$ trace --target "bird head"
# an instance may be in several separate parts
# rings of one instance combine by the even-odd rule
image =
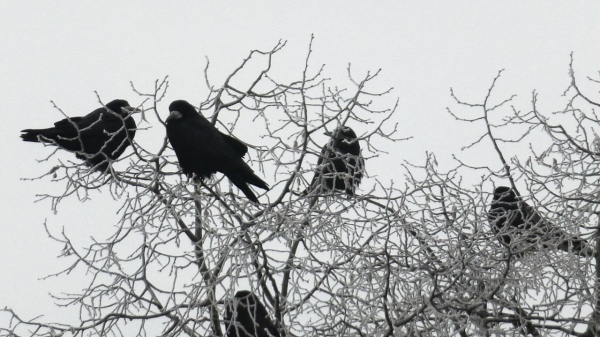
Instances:
[[[144,112],[140,109],[137,109],[130,106],[130,105],[126,100],[120,99],[116,99],[106,104],[105,107],[112,111],[113,112],[123,116],[127,116],[133,113],[142,112]]]
[[[356,133],[349,127],[345,126],[339,126],[333,133],[329,132],[327,132],[323,133],[333,138],[337,141],[346,141],[346,143],[349,143],[357,139]]]
[[[359,151],[360,147],[359,142],[358,144],[356,133],[349,127],[342,125],[335,129],[333,133],[325,132],[325,134],[331,137],[335,148],[342,150],[349,151]]]
[[[512,188],[504,186],[499,186],[494,190],[494,194],[493,199],[495,201],[501,200],[499,201],[508,202],[517,202],[518,200],[515,192]]]
[[[197,114],[196,110],[191,104],[184,100],[176,100],[171,103],[169,107],[170,115],[166,118],[166,123],[170,123],[168,122],[179,119],[189,116],[193,114]]]
[[[234,296],[234,298],[242,303],[246,306],[255,304],[255,301],[254,296],[251,291],[245,290],[241,290],[243,291],[238,291]]]
[[[252,312],[256,312],[257,309],[259,313],[265,311],[264,307],[261,302],[257,302],[256,295],[248,290],[244,290],[242,291],[238,291],[234,296],[233,303],[235,303],[234,305],[240,308],[247,308]]]

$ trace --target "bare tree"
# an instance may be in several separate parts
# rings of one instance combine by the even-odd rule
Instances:
[[[459,164],[453,172],[464,171],[479,172],[480,182],[473,192],[463,190],[456,195],[468,195],[482,204],[471,215],[480,217],[471,224],[484,224],[478,229],[469,227],[467,244],[478,246],[476,256],[479,266],[469,270],[469,282],[479,285],[477,295],[480,301],[470,302],[471,308],[479,307],[472,311],[481,330],[490,335],[519,334],[537,336],[547,335],[596,336],[599,316],[596,285],[598,277],[596,244],[597,214],[594,209],[596,184],[595,172],[596,158],[591,155],[594,139],[589,138],[588,133],[594,134],[594,120],[585,110],[593,107],[595,103],[582,94],[577,86],[572,64],[570,70],[572,82],[565,92],[567,107],[545,115],[537,107],[537,93],[533,93],[531,111],[522,112],[509,105],[515,96],[497,100],[493,98],[493,91],[501,75],[501,70],[490,87],[487,96],[479,103],[463,102],[452,93],[459,105],[478,110],[480,114],[473,118],[460,117],[449,110],[458,120],[483,124],[486,131],[481,137],[466,147],[487,147],[497,154],[497,165],[486,163],[473,164],[457,159]],[[548,225],[587,241],[588,257],[559,250],[558,245],[548,241],[537,243],[536,251],[523,254],[514,254],[485,222],[494,186],[508,185],[533,207]],[[524,157],[511,155],[526,146],[530,148],[530,154]],[[528,233],[521,233],[521,237],[513,237],[513,247],[516,240],[525,239]],[[475,245],[474,240],[488,243]]]
[[[254,50],[218,87],[209,80],[209,62],[205,72],[208,93],[198,108],[222,132],[237,136],[241,130],[250,149],[247,160],[271,184],[272,190],[259,196],[260,206],[249,201],[220,174],[207,181],[188,179],[182,175],[166,137],[156,151],[134,141],[126,168],[101,175],[80,164],[60,162],[47,177],[65,185],[63,194],[40,196],[51,201],[53,211],[62,201],[76,197],[84,200],[93,189],[111,192],[122,220],[83,250],[66,234],[47,228],[53,239],[66,246],[61,257],[73,263],[59,274],[64,276],[81,267],[93,275],[83,292],[57,296],[57,304],[79,307],[79,324],[47,323],[4,308],[11,322],[0,330],[7,335],[59,336],[70,335],[132,336],[225,336],[234,323],[225,320],[225,311],[238,291],[250,290],[265,305],[281,336],[505,336],[518,335],[595,336],[600,319],[599,300],[596,289],[599,255],[579,256],[546,244],[524,254],[517,254],[492,231],[487,216],[494,186],[510,185],[549,222],[569,233],[588,239],[591,250],[595,245],[597,218],[596,157],[600,155],[595,130],[594,102],[579,91],[573,71],[567,107],[560,110],[561,124],[556,124],[537,109],[535,92],[531,111],[524,113],[508,106],[513,98],[496,100],[493,96],[500,72],[479,103],[464,102],[452,91],[459,107],[469,113],[449,111],[457,120],[482,128],[481,137],[464,146],[467,152],[478,146],[497,155],[496,163],[471,163],[457,155],[454,168],[439,168],[435,154],[427,153],[422,163],[406,163],[398,170],[403,176],[402,183],[389,183],[367,174],[354,197],[341,190],[308,189],[317,168],[315,164],[329,138],[322,134],[344,124],[355,129],[369,170],[369,158],[394,155],[381,150],[391,142],[402,140],[392,119],[399,102],[388,105],[390,90],[375,93],[371,88],[380,71],[357,77],[348,65],[349,88],[341,89],[325,77],[323,68],[311,68],[312,39],[303,68],[295,81],[282,83],[270,69],[284,42],[267,51]],[[161,113],[169,96],[167,78],[155,82],[153,91],[146,93],[131,84],[134,91],[144,98],[148,122],[165,125]],[[510,153],[534,137],[544,144],[529,145],[532,154],[523,159]]]

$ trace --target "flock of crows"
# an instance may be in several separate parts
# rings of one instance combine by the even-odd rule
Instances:
[[[170,114],[166,120],[166,128],[167,136],[176,155],[183,173],[203,179],[211,176],[217,172],[221,172],[253,202],[258,203],[258,199],[248,185],[252,185],[265,190],[269,190],[268,184],[258,177],[243,159],[248,150],[247,145],[237,139],[219,131],[187,101],[178,100],[171,103],[169,107]],[[75,153],[77,158],[84,160],[87,165],[101,172],[106,172],[110,163],[118,159],[134,138],[137,125],[131,115],[139,110],[132,108],[126,100],[116,99],[84,116],[67,118],[54,123],[54,127],[42,129],[28,129],[22,130],[21,138],[25,141],[47,143]],[[330,135],[332,139],[323,149],[317,163],[318,168],[312,181],[310,190],[321,186],[328,190],[342,190],[352,196],[362,178],[364,170],[364,162],[357,136],[350,127],[340,126]]]
[[[259,202],[249,184],[268,191],[270,186],[256,175],[252,169],[243,159],[248,150],[247,145],[235,138],[219,131],[187,101],[178,100],[171,103],[169,107],[170,114],[166,120],[166,133],[184,174],[202,179],[211,177],[216,172],[222,173],[254,203]],[[100,172],[107,172],[111,163],[119,158],[134,138],[137,127],[132,115],[140,110],[131,107],[127,101],[118,98],[82,117],[66,118],[55,123],[51,128],[21,130],[23,141],[47,143],[72,152],[87,165]],[[537,211],[523,200],[512,188],[501,186],[495,189],[488,216],[491,227],[501,244],[518,257],[540,247],[550,247],[583,256],[594,255],[594,250],[585,246],[585,240],[567,233],[557,226],[543,219]],[[307,191],[341,190],[352,197],[362,178],[365,166],[357,135],[350,127],[340,126],[332,133],[326,133],[332,138],[323,148],[317,162],[317,169]],[[254,294],[248,291],[238,291],[226,309],[226,318],[228,322],[228,337],[257,336],[280,336],[265,307]]]

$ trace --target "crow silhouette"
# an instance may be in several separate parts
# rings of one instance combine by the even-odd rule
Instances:
[[[345,191],[348,195],[354,195],[356,187],[360,185],[365,166],[364,158],[362,157],[360,146],[355,133],[350,127],[340,126],[332,134],[325,133],[331,136],[331,140],[323,148],[317,163],[317,168],[309,189],[314,190],[320,187],[321,191],[326,190],[332,191],[333,189]]]
[[[249,291],[238,291],[231,302],[226,306],[226,317],[227,337],[281,337],[275,325],[271,320],[265,307],[255,295]]]
[[[265,190],[269,190],[269,186],[255,174],[253,170],[242,159],[247,152],[247,146],[240,141],[219,131],[189,103],[183,100],[178,100],[171,103],[169,107],[170,114],[166,121],[167,136],[177,156],[182,171],[189,176],[194,174],[201,179],[209,177],[216,172],[221,172],[253,202],[258,203],[258,199],[248,185],[253,185]]]
[[[98,171],[105,172],[110,162],[116,160],[130,144],[135,135],[136,124],[131,114],[137,111],[129,105],[127,101],[120,99],[116,99],[84,116],[67,118],[54,123],[54,127],[43,129],[28,129],[22,130],[21,138],[25,141],[32,142],[42,142],[56,145],[61,148],[75,153],[77,158],[84,160],[88,166],[93,167]]]
[[[585,240],[566,233],[562,229],[542,218],[536,210],[516,195],[514,189],[504,186],[500,186],[495,189],[493,199],[488,214],[488,219],[492,229],[501,243],[506,246],[510,246],[511,250],[518,255],[530,250],[534,250],[540,247],[546,248],[550,247],[584,256],[588,256],[594,254],[593,248],[586,248]]]

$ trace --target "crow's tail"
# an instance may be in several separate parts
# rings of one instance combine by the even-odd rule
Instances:
[[[251,171],[249,172],[245,172],[244,177],[243,177],[246,183],[253,185],[260,188],[268,191],[269,189],[269,185],[257,176]]]
[[[251,180],[247,179],[247,175],[243,175],[238,172],[225,173],[225,174],[235,186],[239,188],[246,196],[247,198],[255,203],[259,203],[258,199],[248,185],[249,182],[254,185],[268,190],[268,186],[261,179],[257,177],[251,172],[249,173],[257,179],[255,180]],[[255,182],[260,182],[258,186]]]
[[[573,247],[573,251],[577,254],[581,256],[591,256],[595,255],[595,252],[593,248],[588,245],[586,240],[581,239],[577,238],[571,239],[571,243]]]
[[[38,142],[40,141],[38,136],[42,136],[46,138],[53,139],[57,138],[57,134],[55,128],[50,128],[46,129],[27,129],[20,131],[22,132],[21,137],[23,141],[34,142]]]
[[[586,240],[574,236],[570,238],[565,240],[564,240],[559,244],[558,248],[566,252],[571,252],[578,255],[583,256],[593,256],[595,253],[594,249],[588,245]]]
[[[247,198],[253,202],[258,204],[259,202],[257,197],[256,196],[247,184],[244,183],[242,186],[235,185],[239,188],[240,188]]]

